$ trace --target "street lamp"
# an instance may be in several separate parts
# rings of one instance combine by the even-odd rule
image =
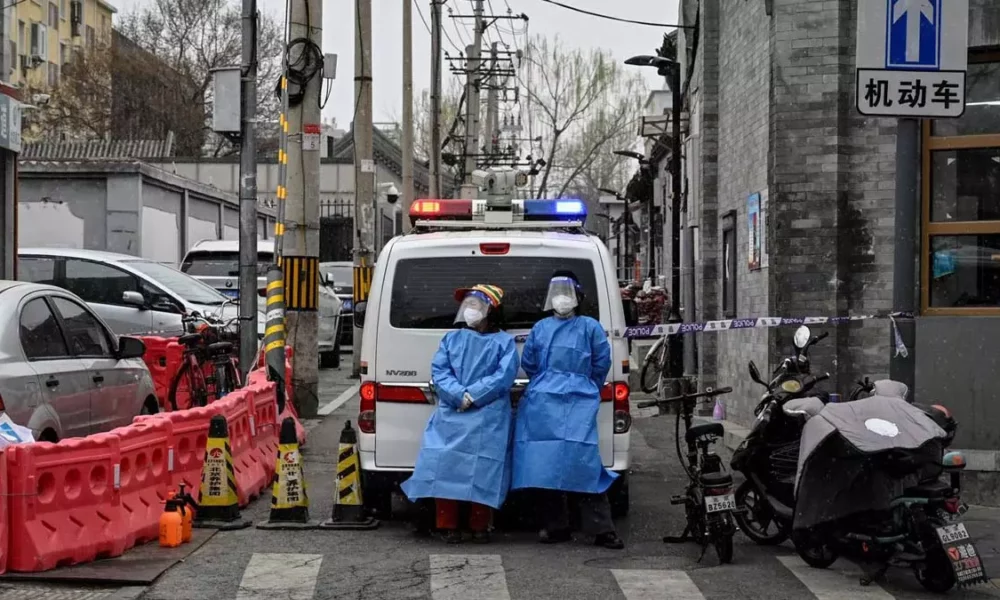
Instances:
[[[682,321],[679,311],[679,301],[681,293],[680,279],[682,271],[680,261],[681,242],[680,238],[682,201],[681,174],[681,133],[680,128],[681,100],[680,65],[675,61],[662,56],[640,55],[626,59],[624,64],[634,66],[655,67],[660,76],[668,77],[672,96],[671,173],[673,198],[671,220],[672,233],[671,246],[672,250],[671,263],[672,268],[671,287],[671,307],[668,322],[675,323]],[[694,370],[694,350],[693,341],[685,340],[679,335],[674,335],[669,346],[669,374],[672,379],[682,377],[685,371],[692,375]],[[685,321],[691,322],[693,318],[694,304],[693,265],[693,240],[690,234],[686,237],[687,245],[686,262],[690,263],[687,274],[690,279],[685,300]]]

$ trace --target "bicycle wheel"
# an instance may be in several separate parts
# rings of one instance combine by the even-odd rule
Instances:
[[[640,375],[640,386],[643,392],[650,394],[657,392],[662,371],[666,362],[667,345],[664,341],[659,347],[644,363]]]
[[[231,356],[227,357],[225,362],[221,362],[216,365],[214,378],[215,382],[214,388],[214,395],[215,399],[219,399],[241,387],[239,373]]]
[[[208,397],[208,391],[204,377],[200,370],[192,370],[189,362],[183,362],[171,385],[168,399],[173,411],[182,410],[196,406],[206,406]]]

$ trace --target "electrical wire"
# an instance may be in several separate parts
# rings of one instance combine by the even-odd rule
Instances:
[[[417,11],[420,18],[429,34],[433,35],[430,27],[423,13],[419,3],[417,0],[413,0],[413,3]]]
[[[559,2],[555,0],[542,0],[540,1],[558,6],[562,8],[583,14],[617,22],[655,27],[668,28],[695,29],[695,26],[642,21],[622,18],[583,9]]]

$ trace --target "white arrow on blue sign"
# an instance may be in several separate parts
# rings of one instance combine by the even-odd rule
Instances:
[[[857,31],[858,109],[864,115],[943,118],[960,116],[964,112],[965,98],[965,75],[968,59],[968,32],[969,0],[859,0]]]

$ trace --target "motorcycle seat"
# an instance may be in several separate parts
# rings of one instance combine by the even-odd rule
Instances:
[[[943,498],[948,497],[952,492],[952,487],[948,484],[939,480],[934,480],[919,484],[904,490],[903,495],[908,497],[934,499]]]
[[[731,486],[733,482],[731,474],[727,473],[705,473],[700,476],[700,484],[706,487],[724,487]]]
[[[724,427],[721,423],[713,422],[704,424],[693,426],[686,432],[685,437],[686,441],[689,443],[693,442],[702,437],[707,436],[722,437],[724,434]]]

